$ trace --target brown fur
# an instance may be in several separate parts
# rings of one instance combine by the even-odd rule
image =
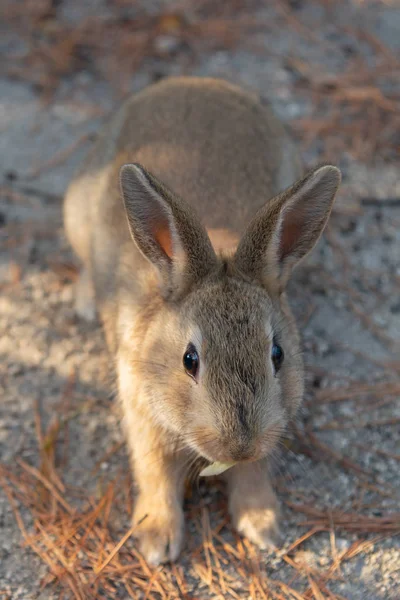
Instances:
[[[182,488],[192,460],[200,456],[211,461],[239,461],[227,474],[230,512],[238,530],[262,547],[275,542],[278,534],[278,507],[265,465],[300,404],[303,392],[303,372],[298,333],[283,290],[292,268],[316,243],[326,223],[341,176],[336,167],[320,167],[282,193],[299,175],[298,157],[281,124],[258,98],[225,82],[211,79],[179,78],[161,82],[132,97],[110,121],[82,169],[69,188],[65,202],[65,228],[68,236],[83,265],[76,307],[86,317],[94,317],[94,302],[104,325],[110,351],[116,356],[119,393],[124,412],[124,425],[139,493],[133,515],[143,554],[153,564],[177,557],[183,541]],[[184,371],[183,356],[189,343],[195,344],[200,357],[200,368],[196,381]],[[281,369],[276,373],[270,356],[273,339],[283,347],[285,356]]]

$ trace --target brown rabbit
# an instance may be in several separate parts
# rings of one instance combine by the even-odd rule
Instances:
[[[116,358],[119,392],[138,493],[133,516],[142,552],[151,564],[176,559],[181,549],[184,531],[182,506],[185,477],[197,456],[212,462],[237,463],[224,474],[228,483],[230,512],[236,529],[262,548],[275,543],[278,533],[278,505],[270,483],[267,462],[295,414],[303,395],[303,370],[298,333],[285,296],[285,287],[292,268],[313,248],[326,225],[340,180],[340,171],[331,165],[317,168],[288,188],[299,175],[298,157],[281,124],[258,98],[226,82],[212,79],[176,78],[161,82],[133,96],[109,122],[83,168],[68,190],[64,206],[66,233],[83,266],[77,293],[77,309],[84,317],[94,317],[96,307],[104,325],[108,346]]]

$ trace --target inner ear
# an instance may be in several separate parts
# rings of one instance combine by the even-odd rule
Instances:
[[[167,220],[164,221],[153,223],[152,230],[152,234],[157,243],[166,256],[171,260],[173,256],[173,246],[171,233],[169,224]]]
[[[286,256],[292,252],[295,247],[298,240],[298,236],[299,228],[301,221],[298,214],[296,214],[294,210],[289,210],[289,214],[284,218],[281,229],[281,233],[279,243],[279,260],[283,261]]]

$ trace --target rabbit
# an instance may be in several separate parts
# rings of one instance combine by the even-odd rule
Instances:
[[[75,306],[81,316],[91,320],[98,314],[104,326],[107,346],[115,359],[119,399],[122,406],[124,428],[138,492],[133,512],[134,531],[145,559],[153,565],[178,559],[184,540],[183,500],[185,479],[196,460],[235,464],[221,476],[227,481],[228,507],[236,531],[263,549],[280,543],[279,505],[271,484],[268,463],[296,413],[303,397],[303,368],[298,331],[284,291],[292,270],[316,244],[328,220],[341,177],[338,167],[323,164],[301,177],[301,160],[282,124],[260,97],[225,81],[211,78],[178,77],[164,79],[130,97],[104,128],[87,159],[67,191],[64,204],[65,232],[82,265]]]

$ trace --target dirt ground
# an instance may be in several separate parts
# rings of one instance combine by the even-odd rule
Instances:
[[[45,1],[19,3],[2,1],[0,96],[0,521],[0,598],[25,600],[55,598],[275,598],[393,600],[400,598],[400,262],[400,181],[399,177],[400,109],[400,4],[367,0],[303,2],[202,2]],[[177,566],[148,571],[129,537],[113,560],[105,560],[130,528],[131,483],[114,394],[112,366],[100,328],[77,321],[73,311],[74,259],[62,232],[61,199],[73,172],[95,138],[99,125],[125,94],[171,74],[213,75],[241,84],[262,94],[294,133],[308,165],[329,159],[342,168],[343,184],[328,230],[315,252],[297,272],[291,285],[292,304],[301,325],[307,373],[307,391],[297,430],[276,466],[276,484],[282,501],[285,544],[279,553],[259,553],[235,536],[225,518],[224,493],[218,482],[196,484],[187,504],[189,543]]]

